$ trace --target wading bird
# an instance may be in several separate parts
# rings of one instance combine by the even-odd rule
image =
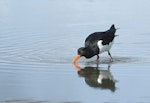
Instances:
[[[109,30],[101,32],[95,32],[91,34],[86,38],[85,42],[85,46],[78,49],[78,53],[74,58],[72,61],[72,63],[76,63],[79,58],[83,56],[87,58],[90,58],[96,55],[97,57],[97,61],[99,58],[99,54],[103,53],[104,52],[108,52],[109,57],[110,56],[112,62],[113,60],[113,59],[111,55],[110,50],[113,44],[115,36],[116,29],[114,25],[114,23],[110,28]]]

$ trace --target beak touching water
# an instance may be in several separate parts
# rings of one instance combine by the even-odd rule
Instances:
[[[77,61],[81,56],[80,55],[76,55],[72,61],[73,64],[77,62]]]
[[[73,63],[73,65],[77,71],[80,71],[81,70],[80,66],[79,66],[75,63]]]

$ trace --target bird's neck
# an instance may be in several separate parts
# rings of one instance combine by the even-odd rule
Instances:
[[[94,56],[95,55],[94,51],[93,51],[89,48],[88,47],[85,55],[86,58],[90,58]]]

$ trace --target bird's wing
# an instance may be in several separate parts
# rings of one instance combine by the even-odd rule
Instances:
[[[91,34],[86,38],[85,43],[85,47],[91,47],[96,44],[97,44],[98,41],[103,39],[104,33],[105,32],[96,32]]]
[[[103,36],[102,40],[103,40],[102,44],[105,45],[109,45],[109,43],[113,41],[114,37],[113,35],[109,35],[107,34]]]
[[[102,32],[96,32],[94,33],[93,33],[86,38],[85,43],[85,47],[93,48],[92,49],[95,54],[98,54],[99,53],[99,49],[97,45],[98,40],[101,40],[102,38],[103,37],[99,35],[102,35]]]

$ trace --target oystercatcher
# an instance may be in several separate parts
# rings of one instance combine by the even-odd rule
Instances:
[[[116,29],[114,25],[114,23],[110,28],[109,30],[102,32],[95,32],[91,34],[86,38],[85,43],[85,47],[82,47],[78,49],[78,53],[74,58],[72,61],[72,63],[76,63],[77,60],[82,56],[87,57],[85,58],[90,58],[96,55],[97,55],[97,61],[99,58],[99,54],[103,53],[104,52],[108,52],[109,57],[110,56],[112,62],[113,59],[110,52],[110,48],[112,47],[114,40]]]

